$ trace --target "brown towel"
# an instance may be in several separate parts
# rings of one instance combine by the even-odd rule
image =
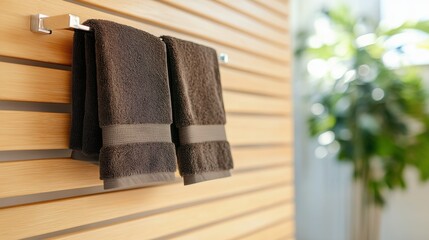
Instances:
[[[104,180],[105,188],[127,187],[157,182],[171,181],[175,180],[176,162],[175,148],[171,139],[170,126],[172,122],[171,102],[169,89],[165,45],[159,38],[134,28],[103,20],[88,20],[84,24],[91,27],[92,32],[84,32],[77,30],[74,37],[73,72],[73,83],[72,122],[70,147],[75,150],[80,150],[87,155],[99,156],[100,170],[100,178]]]
[[[226,122],[218,62],[216,51],[211,48],[190,42],[167,36],[162,36],[163,41],[167,44],[167,49],[170,83],[173,105],[174,124],[178,129],[179,144],[178,149],[178,162],[180,173],[184,178],[185,185],[218,178],[230,176],[230,171],[233,167],[233,163],[229,144],[226,138],[224,126]]]

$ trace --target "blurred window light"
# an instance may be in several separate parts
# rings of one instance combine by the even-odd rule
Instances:
[[[317,158],[322,159],[326,157],[327,155],[328,157],[328,152],[327,148],[323,146],[320,146],[316,148],[314,153]]]
[[[330,131],[327,131],[319,135],[318,139],[318,143],[321,145],[327,145],[331,143],[335,140],[335,136],[334,132]]]
[[[358,47],[362,48],[373,44],[375,43],[377,39],[375,34],[373,33],[370,33],[360,36],[356,39],[356,43]]]
[[[323,59],[313,59],[311,60],[310,60],[307,66],[307,69],[311,76],[315,77],[316,78],[321,78],[325,76],[327,74],[328,70],[328,63]]]
[[[418,31],[407,31],[393,37],[386,42],[387,48],[391,50],[382,57],[385,64],[393,68],[396,68],[405,65],[429,65],[429,50],[427,47],[423,48],[417,46],[429,41],[429,35]],[[397,27],[408,21],[418,21],[429,20],[429,13],[428,15],[429,4],[429,0],[381,0],[381,25],[388,28]]]
[[[429,9],[429,0],[381,0],[381,18],[383,25],[387,25],[390,27],[395,27],[401,25],[405,21],[413,20],[414,21],[425,20],[429,19],[428,9]]]
[[[374,88],[376,89],[373,89],[371,93],[371,98],[372,96],[373,100],[378,101],[382,100],[384,98],[385,94],[383,90],[384,89],[378,88]]]

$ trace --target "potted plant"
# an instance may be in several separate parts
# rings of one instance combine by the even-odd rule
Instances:
[[[311,136],[315,137],[320,145],[315,152],[322,157],[328,153],[327,149],[333,149],[339,161],[347,162],[353,165],[353,177],[364,186],[364,198],[366,203],[382,206],[386,201],[386,192],[399,188],[405,189],[407,184],[404,178],[404,168],[413,167],[419,171],[421,180],[427,180],[429,176],[429,131],[428,96],[417,68],[403,65],[400,60],[405,44],[393,44],[402,34],[410,32],[429,33],[429,22],[403,23],[405,24],[390,29],[382,26],[372,27],[365,19],[354,19],[346,7],[342,7],[333,10],[325,11],[315,24],[319,26],[313,34],[300,34],[303,39],[297,49],[297,55],[308,61],[307,67],[310,74],[312,89],[309,99],[311,103],[311,114],[308,121]],[[419,41],[413,43],[416,48],[428,46]],[[396,66],[392,66],[392,59],[398,59]]]

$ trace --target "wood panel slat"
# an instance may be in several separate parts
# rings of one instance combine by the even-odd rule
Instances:
[[[70,81],[71,75],[70,71],[52,69],[25,65],[0,62],[0,100],[25,101],[33,101],[59,103],[68,103],[70,100],[70,88],[71,84]]]
[[[278,206],[267,210],[261,211],[235,219],[231,220],[224,221],[215,225],[200,229],[197,229],[187,234],[175,237],[175,239],[181,240],[179,239],[193,240],[204,239],[208,240],[213,239],[213,240],[222,239],[232,239],[240,236],[255,229],[267,226],[287,217],[293,216],[294,208],[292,204],[282,204]]]
[[[95,239],[99,238],[108,239],[175,239],[174,234],[192,228],[198,228],[207,224],[223,220],[235,215],[269,206],[278,202],[290,200],[291,192],[291,186],[283,187],[254,192],[254,193],[240,195],[236,197],[223,199],[216,201],[193,206],[190,208],[184,208],[136,220],[77,233],[59,237],[56,239]],[[266,195],[270,195],[268,200]],[[163,232],[158,230],[163,228]],[[210,214],[206,214],[209,210]],[[174,236],[168,237],[170,235]]]
[[[283,32],[267,27],[254,19],[242,14],[238,14],[230,8],[211,0],[188,1],[186,0],[162,0],[162,2],[183,10],[187,11],[195,15],[203,17],[232,28],[237,31],[243,32],[255,37],[262,39],[273,44],[276,44],[283,47],[287,47],[287,42],[286,40],[287,34]]]
[[[269,10],[283,18],[287,18],[288,16],[288,5],[283,2],[283,3],[280,2],[276,0],[253,0],[253,1]]]
[[[129,0],[126,2],[118,2],[114,0],[76,0],[76,1],[90,4],[111,11],[126,15],[169,29],[198,37],[204,39],[213,41],[228,46],[246,51],[263,56],[268,52],[272,53],[268,57],[281,61],[287,60],[287,49],[250,37],[225,27],[189,13],[181,11],[173,7],[168,6],[156,1],[149,1]]]
[[[293,236],[295,226],[294,223],[293,219],[287,219],[289,220],[284,219],[283,221],[282,219],[280,224],[274,224],[268,227],[265,227],[261,230],[239,238],[237,240],[252,240],[271,239],[284,239],[280,237],[289,236]]]
[[[223,94],[225,109],[227,112],[240,113],[254,113],[265,114],[286,115],[290,114],[291,110],[289,107],[290,105],[289,101],[283,98],[271,98],[264,96],[257,96],[249,94],[224,91]]]
[[[18,111],[0,111],[0,151],[5,150],[21,150],[44,149],[63,149],[68,148],[68,139],[70,120],[70,115],[61,113],[32,112]]]
[[[226,128],[228,138],[232,144],[242,145],[249,144],[280,144],[285,143],[289,144],[292,142],[293,132],[292,119],[281,117],[269,117],[259,116],[251,117],[243,115],[234,115],[228,118]]]
[[[71,93],[71,72],[69,71],[4,62],[0,62],[0,100],[19,101],[28,101],[52,103],[70,103]],[[267,95],[284,98],[289,95],[290,88],[290,84],[282,81],[273,81],[260,76],[255,76],[248,73],[227,68],[221,68],[222,80],[223,89],[237,91]],[[255,101],[262,100],[261,104],[266,104],[271,105],[269,101],[277,102],[281,100],[275,99],[256,97]],[[235,96],[236,93],[230,92],[228,93],[232,97],[240,99],[240,95],[248,99],[252,96],[240,94]],[[276,108],[275,112],[284,112],[288,110],[281,106],[280,108]],[[255,108],[256,112],[261,110],[259,107]],[[261,111],[269,112],[268,108]],[[232,111],[242,111],[236,108]],[[226,107],[235,105],[232,105],[227,103]],[[250,103],[247,105],[255,105]]]
[[[283,183],[291,180],[293,172],[291,168],[284,167],[238,175],[234,177],[192,185],[184,187],[175,184],[108,193],[41,203],[1,209],[0,212],[0,230],[3,239],[14,239],[28,237],[66,229],[105,220],[156,209],[160,209],[186,203],[198,201],[202,201],[206,199],[228,195],[265,187],[270,185]]]
[[[89,162],[70,159],[40,159],[42,160],[20,161],[6,162],[0,163],[0,198],[19,196],[40,193],[97,186],[101,186],[102,182],[99,178],[99,166]],[[233,148],[232,152],[235,166],[235,170],[257,168],[262,168],[274,165],[291,165],[292,161],[291,156],[292,146],[278,146],[276,147],[246,148]]]
[[[31,5],[24,1],[5,0],[0,2],[1,9],[13,9],[2,12],[3,26],[0,30],[0,55],[40,61],[70,65],[71,61],[72,37],[72,32],[68,31],[56,31],[51,35],[46,35],[29,32],[29,16],[35,12],[42,12],[48,15],[59,15],[65,12],[74,13],[80,16],[82,21],[90,18],[107,19],[135,27],[156,35],[169,35],[203,44],[215,48],[219,52],[229,53],[230,60],[227,66],[272,77],[275,79],[288,79],[288,65],[281,63],[281,64],[223,45],[203,39],[194,37],[186,34],[162,28],[141,22],[135,21],[85,7],[65,1],[47,0],[34,0]],[[286,59],[290,59],[290,54],[283,54]],[[267,49],[263,49],[269,57],[271,54]],[[261,49],[261,46],[256,45],[252,47]],[[223,33],[218,35],[222,37]]]
[[[55,113],[16,111],[0,111],[0,151],[5,150],[23,150],[46,149],[64,149],[68,148],[68,140],[70,124],[70,114],[62,113]],[[271,144],[290,143],[292,139],[292,128],[291,119],[280,117],[248,116],[244,115],[228,115],[226,128],[229,141],[232,145],[255,144]]]
[[[231,8],[240,13],[254,18],[267,26],[272,27],[284,32],[287,32],[289,29],[288,25],[284,18],[281,17],[264,8],[262,8],[254,2],[250,0],[236,0],[232,1],[228,0],[214,0],[220,3]]]
[[[252,93],[267,95],[286,98],[290,96],[291,88],[290,80],[284,81],[274,81],[271,79],[245,72],[223,67],[222,69],[221,67],[222,86],[225,89],[229,90],[242,91]],[[286,78],[289,74],[284,74]]]

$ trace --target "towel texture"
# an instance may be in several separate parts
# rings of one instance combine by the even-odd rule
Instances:
[[[230,171],[233,167],[233,163],[229,144],[226,138],[224,126],[226,122],[222,93],[217,55],[214,49],[194,43],[163,35],[162,39],[166,43],[167,49],[169,73],[173,107],[174,124],[177,129],[178,138],[177,149],[179,170],[184,179],[185,185],[218,178],[230,176]]]
[[[103,20],[88,20],[84,24],[91,27],[92,32],[75,31],[73,59],[72,122],[70,140],[70,146],[73,150],[80,151],[89,156],[98,156],[100,165],[100,178],[104,180],[105,188],[127,187],[135,185],[142,185],[155,182],[173,181],[175,179],[176,161],[175,147],[171,139],[170,126],[172,122],[171,100],[168,79],[165,44],[157,37],[134,28]]]

